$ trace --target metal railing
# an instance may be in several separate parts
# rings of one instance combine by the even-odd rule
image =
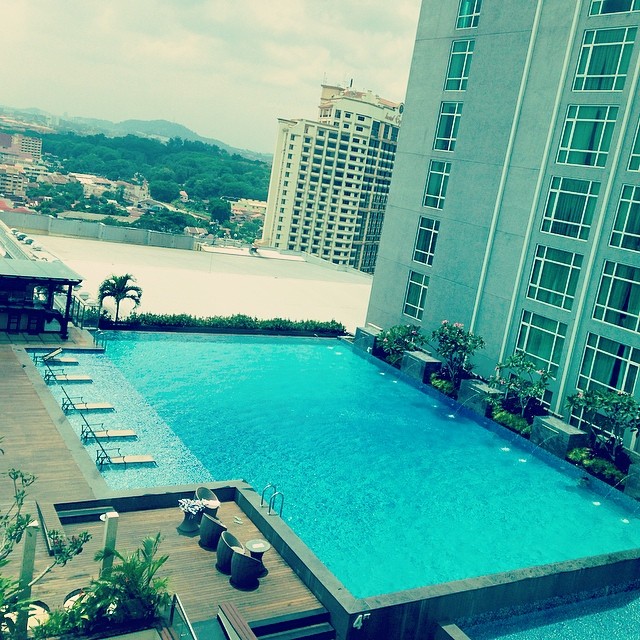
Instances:
[[[170,609],[169,618],[169,624],[180,639],[194,640],[198,640],[198,639],[188,618],[178,595],[174,593]]]

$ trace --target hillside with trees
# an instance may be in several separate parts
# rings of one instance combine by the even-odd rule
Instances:
[[[266,200],[271,166],[264,162],[247,159],[236,154],[231,155],[218,147],[200,142],[174,138],[165,143],[152,139],[130,135],[112,138],[104,135],[81,136],[73,133],[61,134],[48,134],[43,136],[43,153],[55,156],[62,170],[68,172],[89,173],[103,176],[111,180],[123,180],[133,182],[148,181],[151,195],[154,199],[164,202],[170,202],[178,198],[180,190],[184,190],[195,203],[204,203],[203,210],[207,210],[206,203],[223,197],[233,199],[246,198]]]

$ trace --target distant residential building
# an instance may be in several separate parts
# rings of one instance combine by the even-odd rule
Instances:
[[[26,188],[29,181],[25,173],[16,167],[9,165],[0,165],[0,194],[7,196],[11,196],[23,198],[26,196]]]
[[[36,162],[40,162],[42,155],[42,139],[31,137],[20,134],[0,134],[0,153],[4,156],[12,156],[18,159],[22,159],[29,158]]]
[[[403,105],[380,98],[369,91],[364,92],[332,85],[322,85],[318,120],[294,119],[279,119],[277,139],[271,176],[262,243],[282,249],[308,252],[332,262],[373,273],[391,178]]]
[[[244,198],[231,203],[231,220],[236,221],[245,221],[255,219],[264,220],[265,218],[268,202]]]

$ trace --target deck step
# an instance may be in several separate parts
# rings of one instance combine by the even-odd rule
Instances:
[[[106,440],[114,438],[136,438],[137,436],[136,432],[131,429],[112,429],[108,430],[96,430],[92,432],[87,431],[83,436],[84,441],[92,439],[99,440]]]
[[[259,640],[296,640],[304,638],[312,640],[335,640],[336,636],[335,629],[327,622],[286,630],[265,635],[258,635]]]
[[[258,638],[272,640],[292,640],[296,638],[308,638],[318,640],[327,640],[336,638],[335,631],[329,621],[330,617],[328,611],[323,606],[314,609],[252,622],[250,626]]]
[[[109,464],[122,465],[126,466],[132,464],[151,464],[156,465],[156,461],[151,455],[145,454],[138,455],[132,455],[116,456],[110,457],[110,461]]]

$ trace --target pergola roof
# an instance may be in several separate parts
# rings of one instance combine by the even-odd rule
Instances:
[[[0,258],[0,278],[5,278],[29,280],[45,281],[68,284],[78,284],[82,282],[83,278],[60,261],[51,262],[16,259]]]

